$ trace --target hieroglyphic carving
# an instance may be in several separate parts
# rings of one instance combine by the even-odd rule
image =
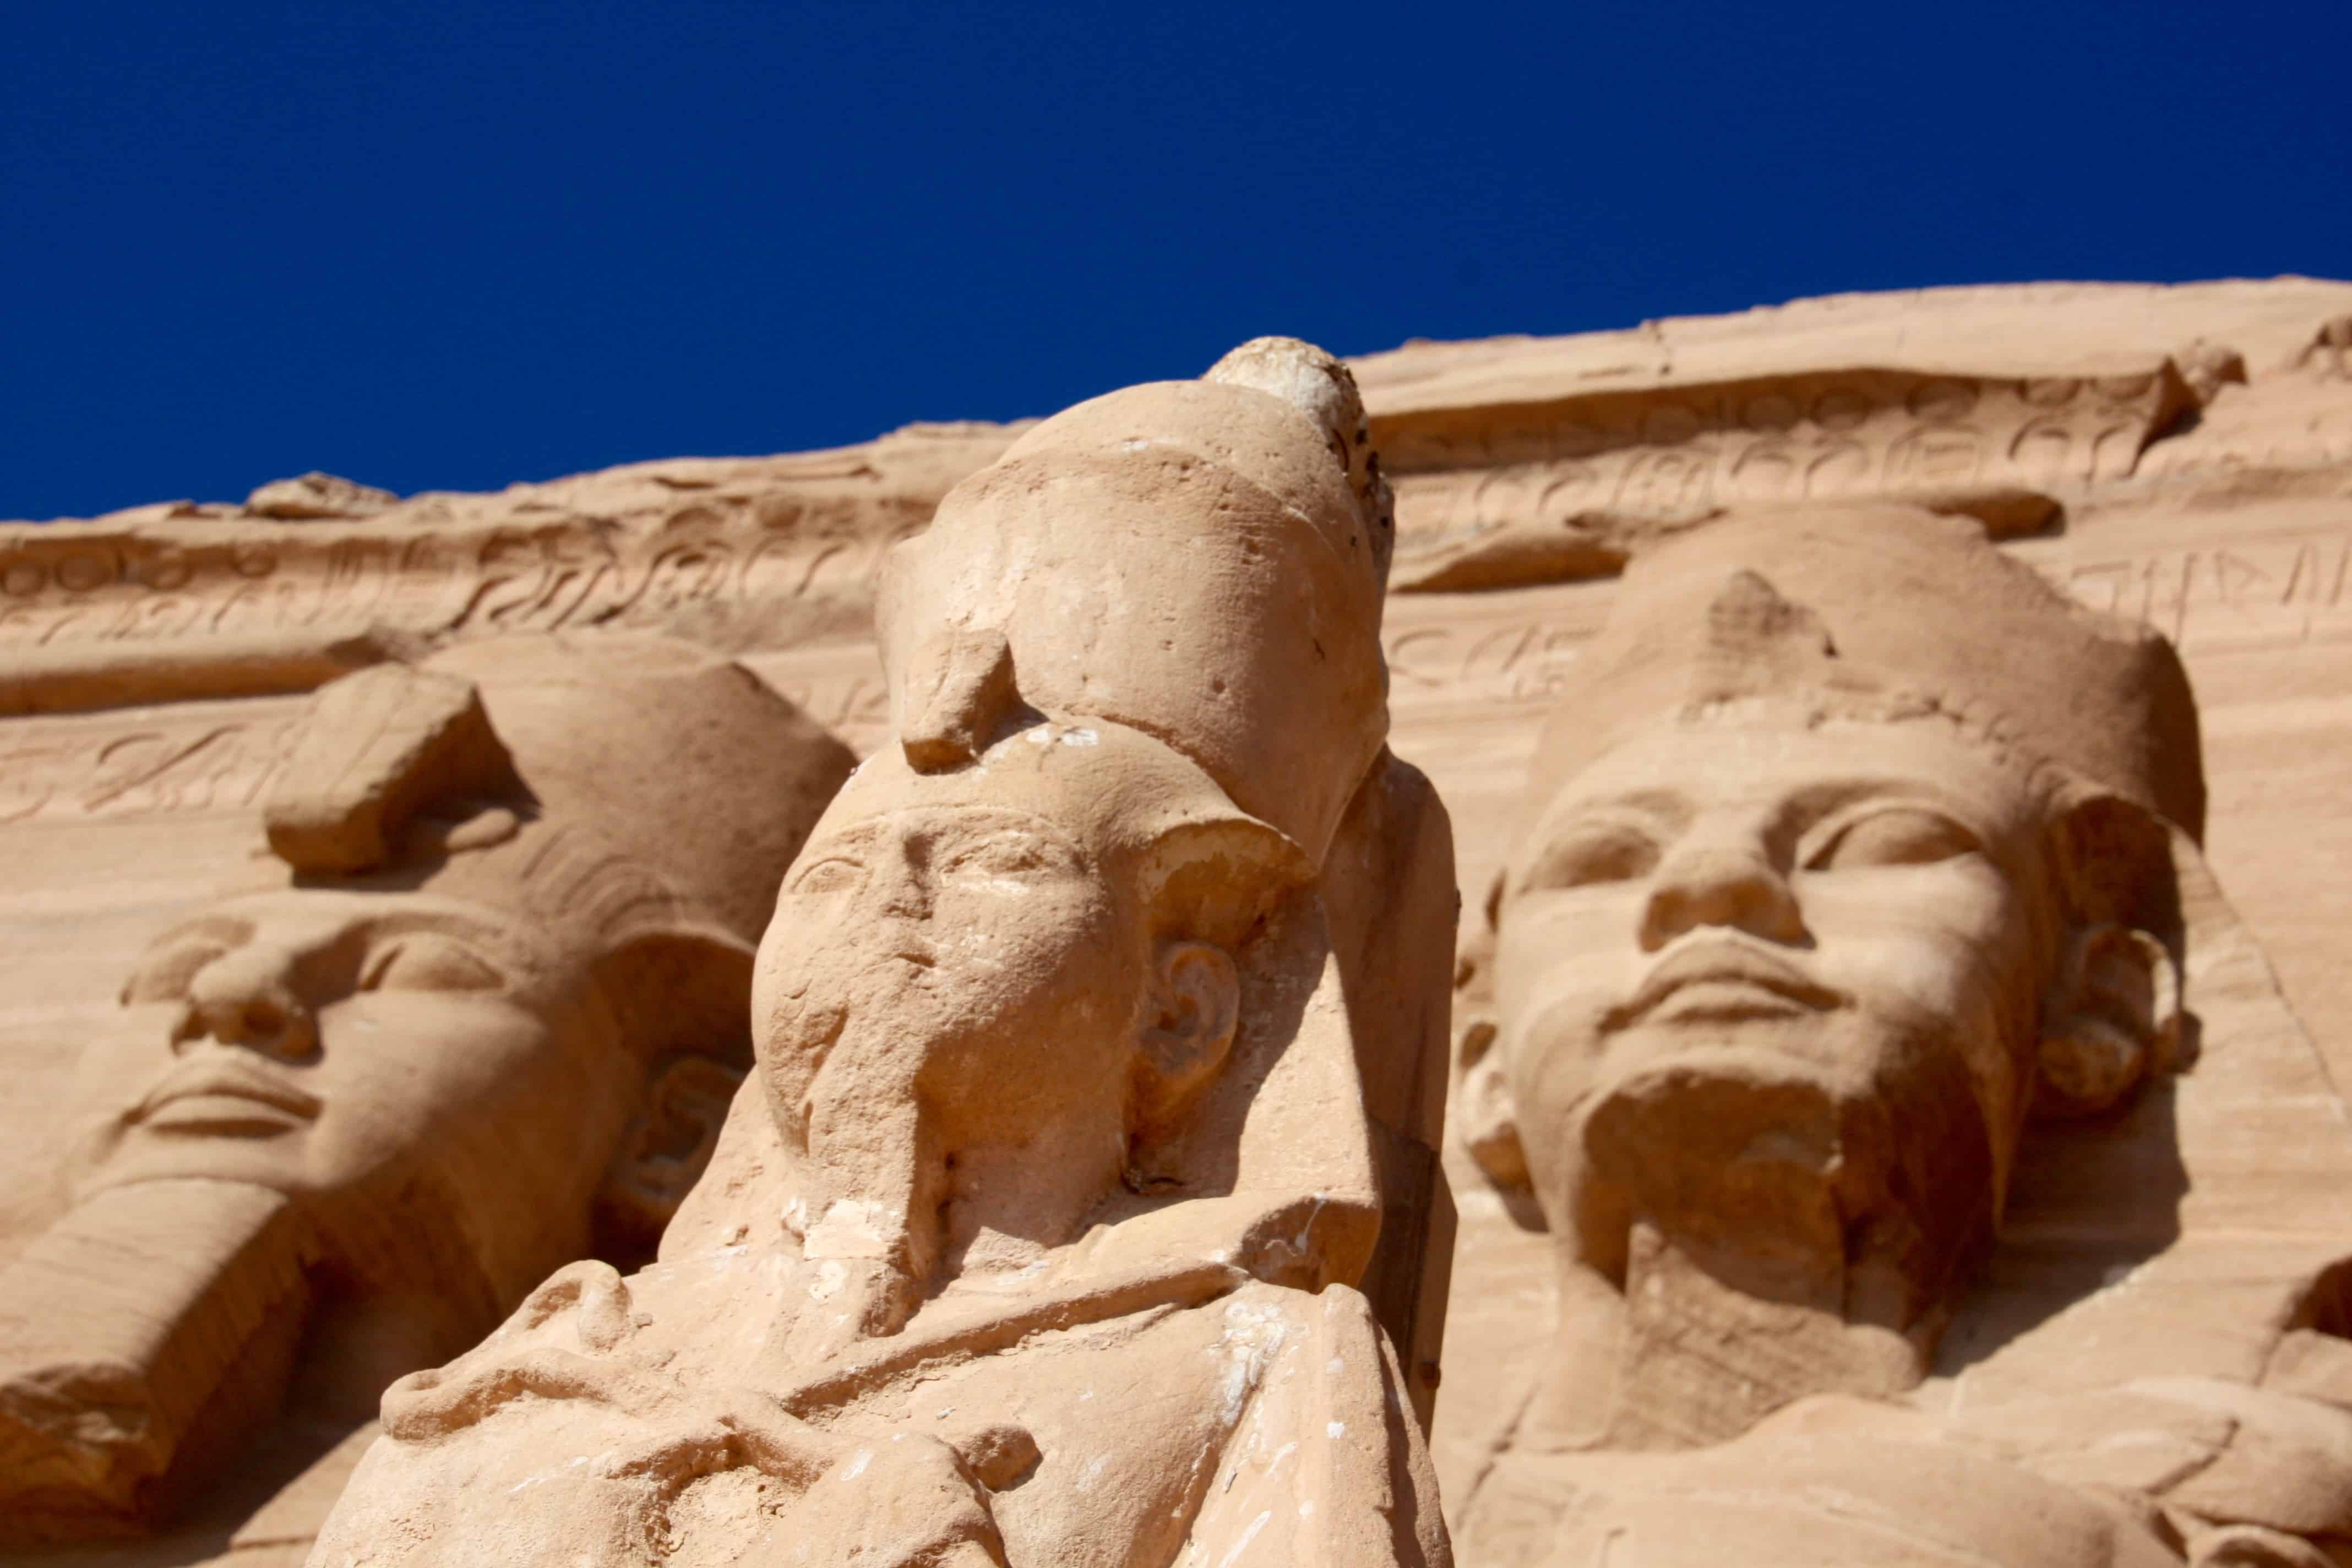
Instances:
[[[2283,1197],[2274,1173],[2302,1163],[2339,1181],[2352,1152],[2336,1117],[2263,1161],[2272,1262],[2245,1258],[2246,1214],[2178,1196],[2228,1185],[2228,1160],[2300,1037],[2283,1015],[2232,1018],[2216,953],[2248,952],[2198,858],[2205,792],[2193,699],[2171,648],[2136,627],[2080,615],[1975,531],[1899,507],[1727,519],[1639,561],[1535,748],[1517,843],[1463,979],[1456,1127],[1479,1166],[1544,1219],[1559,1290],[1532,1379],[1498,1398],[1476,1468],[1449,1500],[1468,1562],[2173,1563],[2324,1562],[2303,1540],[2346,1534],[2337,1383],[2284,1377],[2291,1328],[2337,1379],[2351,1358],[2333,1321],[2289,1309],[2342,1254],[2335,1218]],[[2196,984],[2206,1061],[2175,1079],[2184,968]],[[2092,1178],[2077,1129],[2135,1146],[2114,1181]],[[2205,1282],[2269,1270],[2276,1299],[2226,1299]],[[2287,1467],[2329,1510],[2282,1508]],[[2128,1474],[2108,1456],[2162,1445],[2165,1460]],[[2320,1429],[2337,1446],[2291,1450],[2280,1433]],[[1999,1251],[2029,1236],[2034,1264],[2004,1266]],[[2248,1058],[2282,1037],[2287,1050],[2251,1072]],[[2238,1353],[2197,1359],[2199,1334]]]
[[[286,522],[261,516],[222,517],[220,508],[151,508],[109,520],[0,529],[0,648],[122,643],[184,645],[204,637],[315,632],[323,641],[383,629],[434,640],[597,626],[683,631],[744,648],[861,628],[887,547],[923,527],[944,490],[1002,449],[1012,430],[974,425],[908,432],[845,453],[640,467],[488,495],[425,495],[363,521]]]
[[[1540,704],[1556,698],[1567,684],[1579,646],[1591,636],[1589,626],[1553,617],[1533,616],[1489,626],[1427,626],[1394,630],[1385,638],[1393,706],[1407,709],[1425,702],[1452,708],[1483,704],[1516,705]]]
[[[2284,646],[2352,637],[2352,531],[2307,531],[2216,548],[2037,563],[2053,584],[2090,608],[2148,624],[2190,650],[2208,646]],[[1602,605],[1597,599],[1588,605],[1528,606],[1506,619],[1465,624],[1460,618],[1392,625],[1385,637],[1395,708],[1538,704],[1558,697],[1572,676],[1579,649],[1591,634]]]
[[[151,707],[119,715],[34,715],[0,721],[0,825],[39,818],[119,817],[255,808],[283,762],[299,714],[298,701],[266,699],[228,704],[210,703]],[[770,671],[768,684],[862,754],[878,742],[888,723],[887,689],[877,664],[864,657],[854,668]]]
[[[2061,490],[2130,476],[2144,447],[2195,402],[2172,362],[2161,359],[2124,374],[2023,378],[1874,369],[1812,372],[1743,381],[1583,395],[1499,416],[1496,408],[1449,409],[1376,421],[1397,475],[1400,584],[1503,535],[1591,536],[1592,550],[1562,561],[1553,579],[1605,574],[1622,563],[1622,543],[1608,536],[1630,526],[1689,524],[1725,506],[1997,490]]]
[[[281,764],[292,735],[295,711],[290,705],[268,717],[228,716],[218,708],[147,710],[131,722],[19,718],[0,728],[0,824],[46,817],[115,817],[252,808]]]
[[[389,622],[415,632],[495,635],[588,624],[662,625],[696,605],[795,597],[865,586],[898,527],[853,537],[770,536],[756,521],[690,507],[646,530],[604,529],[579,519],[396,539],[368,537],[254,542],[234,552],[164,549],[154,552],[150,572],[131,572],[115,540],[58,551],[41,539],[9,541],[0,568],[0,645],[152,639],[307,627],[356,629]]]
[[[2352,576],[2352,532],[2330,530],[2216,548],[2080,562],[2051,574],[2059,585],[2089,607],[2150,625],[2189,650],[2210,644],[2280,646],[2352,635],[2352,606],[2347,606],[2346,588]]]
[[[286,720],[223,717],[220,707],[146,710],[127,722],[101,723],[87,719],[21,719],[0,729],[0,822],[37,816],[122,816],[247,807],[259,796],[283,748]],[[2090,608],[2142,621],[2192,648],[2218,641],[2276,647],[2352,633],[2352,532],[2315,531],[2211,550],[2095,559],[2044,566],[2052,580]],[[1539,706],[1562,693],[1602,606],[1598,599],[1589,605],[1528,605],[1503,620],[1391,624],[1384,637],[1395,709]],[[808,670],[796,658],[780,667],[763,662],[763,675],[782,694],[865,754],[887,731],[887,694],[879,668],[862,658]],[[735,567],[740,574],[784,569],[780,550]],[[857,569],[858,559],[845,549],[830,557]]]
[[[2140,471],[2151,479],[2171,484],[2202,483],[2227,486],[2235,480],[2256,476],[2274,489],[2279,475],[2300,473],[2324,486],[2333,486],[2335,477],[2313,472],[2352,461],[2352,399],[2314,407],[2307,399],[2302,407],[2238,408],[2234,417],[2178,443],[2167,442],[2150,453]]]
[[[75,797],[76,807],[88,816],[127,816],[249,806],[260,795],[283,762],[292,731],[287,724],[215,723],[187,734],[152,729],[121,737],[95,747],[89,755],[94,775]]]

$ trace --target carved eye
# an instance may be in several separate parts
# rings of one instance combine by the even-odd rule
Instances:
[[[1805,859],[1804,869],[1817,871],[1930,864],[1976,851],[1980,847],[1974,835],[1947,816],[1929,810],[1908,806],[1882,809],[1840,826],[1827,842]]]
[[[455,941],[425,931],[404,936],[370,960],[362,975],[359,989],[446,993],[497,989],[505,983],[498,971]]]
[[[842,857],[834,857],[816,861],[802,868],[793,881],[791,891],[796,895],[818,896],[853,891],[863,883],[866,869],[858,861]]]
[[[1003,833],[950,853],[940,867],[943,878],[964,882],[1007,881],[1034,881],[1076,872],[1076,866],[1065,849],[1027,834]]]
[[[1658,863],[1659,846],[1648,833],[1626,823],[1597,823],[1576,826],[1549,843],[1521,881],[1522,891],[1563,890],[1586,886],[1633,880],[1647,876]]]
[[[228,952],[223,944],[207,940],[173,943],[149,957],[136,970],[122,990],[121,1000],[125,1006],[184,998],[197,973]]]

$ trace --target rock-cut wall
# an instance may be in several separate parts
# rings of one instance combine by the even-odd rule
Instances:
[[[1618,568],[1643,542],[1747,504],[1898,498],[1978,518],[2010,549],[2084,603],[2154,624],[2179,645],[2198,694],[2210,788],[2209,854],[2337,1077],[2352,1070],[2352,800],[2338,788],[2352,754],[2352,284],[2292,279],[2183,286],[2041,285],[1848,296],[1574,337],[1413,344],[1354,362],[1397,498],[1399,538],[1385,627],[1395,751],[1428,772],[1453,812],[1465,906],[1475,910],[1501,858],[1534,728],[1609,605]],[[411,651],[515,630],[658,630],[736,655],[862,752],[879,742],[885,717],[868,619],[882,552],[925,526],[940,495],[1012,441],[1012,426],[917,426],[855,448],[761,458],[663,460],[488,494],[394,497],[318,476],[267,487],[241,506],[168,502],[92,520],[0,525],[0,1260],[55,1211],[53,1118],[81,1041],[103,1022],[142,942],[236,871],[259,840],[258,807],[304,694],[341,672]],[[1455,1345],[1511,1344],[1542,1317],[1543,1262],[1465,1163],[1450,1160],[1463,1219],[1448,1333]],[[1435,1438],[1442,1472],[1490,1408],[1495,1355],[1449,1359]],[[1402,1126],[1413,1085],[1372,1086]],[[288,1537],[257,1522],[246,1562]]]

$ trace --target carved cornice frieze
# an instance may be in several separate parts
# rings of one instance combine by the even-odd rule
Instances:
[[[242,806],[276,764],[266,704],[212,701],[304,692],[348,669],[467,637],[526,630],[639,627],[686,636],[746,657],[835,731],[861,738],[879,724],[879,680],[866,643],[875,579],[890,543],[922,530],[947,489],[1001,452],[1018,426],[916,426],[860,447],[764,458],[651,462],[487,494],[425,494],[365,516],[291,521],[243,508],[166,503],[85,522],[0,526],[0,819]],[[2249,386],[2237,353],[2200,342],[2177,354],[2084,354],[2077,363],[2021,370],[1705,363],[1369,383],[1374,430],[1398,491],[1399,538],[1391,587],[1400,594],[1574,582],[1613,575],[1641,542],[1742,506],[1810,500],[1903,500],[1980,517],[1998,539],[2037,535],[2059,514],[2190,484],[2274,494],[2344,494],[2333,466],[2352,458],[2352,402],[2338,396],[2343,328],[2332,318]],[[2340,531],[2324,525],[2288,542],[2142,561],[2064,551],[2038,564],[2084,601],[2158,623],[2178,640],[2334,637],[2344,595]],[[1390,661],[1397,702],[1531,701],[1556,689],[1583,632],[1531,605],[1494,624],[1391,616]],[[13,717],[110,709],[127,710],[93,729]]]
[[[1425,408],[1374,418],[1375,434],[1397,489],[1399,541],[1392,587],[1403,592],[1496,586],[1612,574],[1643,537],[1693,524],[1730,508],[1815,500],[1907,500],[1979,516],[2000,538],[2043,526],[2070,493],[2131,475],[2147,446],[2197,406],[2197,399],[2172,358],[2153,356],[2074,374],[2011,375],[1864,366],[1600,390],[1539,402]]]
[[[945,489],[1003,449],[1011,428],[977,425],[919,428],[836,453],[648,464],[485,495],[423,495],[366,520],[289,521],[191,505],[149,508],[94,521],[0,527],[0,712],[18,713],[306,689],[398,647],[521,631],[625,627],[677,633],[738,653],[863,634],[883,552],[926,524]]]

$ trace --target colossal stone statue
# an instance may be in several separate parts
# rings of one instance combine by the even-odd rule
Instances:
[[[388,1382],[472,1344],[553,1268],[589,1253],[643,1259],[709,1155],[728,1099],[748,1063],[750,967],[772,887],[852,763],[846,749],[742,668],[689,645],[651,637],[496,639],[345,677],[319,692],[265,809],[269,847],[252,881],[161,937],[122,989],[120,1026],[84,1052],[64,1215],[0,1273],[0,1537],[12,1543],[152,1529],[195,1488],[260,1462],[241,1453],[258,1438],[312,1457],[369,1417]]]
[[[1885,507],[1755,516],[1717,524],[1635,561],[1616,609],[1538,743],[1521,834],[1492,904],[1491,1016],[1465,1028],[1461,1127],[1483,1166],[1527,1191],[1549,1229],[1560,1282],[1558,1337],[1457,1514],[1472,1563],[2326,1563],[2352,1549],[2352,1391],[2336,1264],[2347,1252],[2342,1221],[2252,1203],[2215,1139],[2226,1121],[2242,1142],[2307,1048],[2200,868],[2203,776],[2188,681],[2163,638],[2071,605],[1966,522]],[[2348,1171],[2339,1113],[2297,1163]]]
[[[1365,1087],[1381,1050],[1440,1047],[1454,894],[1444,815],[1417,776],[1388,756],[1379,621],[1391,524],[1351,379],[1320,350],[1271,339],[1239,349],[1202,381],[1131,387],[1048,419],[945,500],[934,527],[892,560],[880,619],[896,738],[843,788],[784,880],[757,967],[755,1077],[738,1096],[710,1171],[644,1271],[576,1263],[555,1276],[483,1347],[387,1394],[384,1429],[323,1533],[315,1563],[1066,1564],[1441,1563],[1448,1550],[1406,1381],[1359,1281],[1379,1248],[1423,1252],[1415,1225],[1382,1237],[1383,1163]],[[1438,939],[1384,970],[1360,894],[1369,867],[1390,867],[1396,928]]]

